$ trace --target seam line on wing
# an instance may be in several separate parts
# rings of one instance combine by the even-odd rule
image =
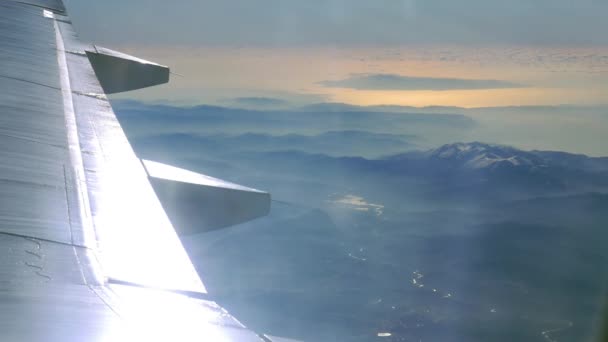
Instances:
[[[51,11],[56,12],[60,14],[64,14],[66,12],[60,9],[48,7],[42,5],[30,3],[22,1],[18,1],[12,0],[12,2],[16,3],[33,7],[38,8],[45,9]]]
[[[60,91],[62,89],[57,87],[41,83],[33,81],[5,75],[0,75],[0,78],[8,79],[18,81],[36,85]]]
[[[125,281],[119,279],[113,278],[108,278],[107,281],[110,284],[121,285],[139,288],[161,291],[166,292],[183,295],[193,298],[198,299],[209,301],[213,301],[210,295],[206,293],[195,291],[190,291],[169,289],[152,287],[136,283]]]
[[[0,235],[4,235],[9,236],[36,240],[44,242],[67,246],[84,249],[91,250],[91,248],[83,245],[73,244],[68,242],[64,242],[55,240],[28,235],[22,234],[12,233],[8,232],[0,231]]]
[[[66,147],[61,145],[49,143],[29,138],[17,136],[9,134],[4,133],[0,133],[0,136],[8,137],[9,138],[16,139],[29,142],[46,146],[49,146],[57,148],[64,150],[66,149]]]
[[[87,286],[89,289],[91,291],[98,297],[101,302],[105,305],[117,316],[121,318],[123,318],[123,316],[115,306],[111,303],[109,298],[107,298],[111,295],[108,293],[109,291],[106,287],[102,286],[94,286],[89,284]]]
[[[83,161],[79,138],[77,129],[76,116],[73,102],[72,93],[63,38],[59,26],[54,19],[53,23],[56,36],[57,57],[59,70],[60,81],[64,107],[69,154],[75,178],[75,183],[76,191],[79,201],[79,215],[82,222],[84,243],[86,245],[94,245],[90,242],[96,243],[97,239],[89,235],[95,233],[90,210],[91,209],[89,200]]]
[[[32,181],[27,181],[15,179],[4,178],[0,178],[0,182],[6,184],[12,184],[25,185],[34,187],[38,188],[58,190],[59,189],[64,188],[64,186],[60,186],[38,182]]]

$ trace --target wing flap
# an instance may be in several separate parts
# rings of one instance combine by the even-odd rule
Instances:
[[[172,166],[147,160],[142,160],[155,191],[179,235],[188,235],[222,228],[234,225],[267,215],[270,210],[270,194],[259,190],[246,187]]]
[[[143,88],[166,83],[169,81],[169,68],[165,66],[161,65],[109,49],[93,45],[93,49],[86,50],[86,53],[96,74],[98,79],[106,94],[116,93]]]

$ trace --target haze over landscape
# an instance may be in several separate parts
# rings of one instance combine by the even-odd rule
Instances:
[[[212,295],[247,326],[276,335],[312,341],[583,341],[593,339],[604,304],[608,199],[608,42],[607,5],[597,1],[481,1],[397,0],[380,3],[365,1],[271,1],[262,5],[243,1],[119,2],[115,0],[95,3],[66,1],[79,31],[89,40],[171,66],[175,72],[170,85],[113,96],[114,109],[138,155],[271,192],[275,201],[270,216],[228,229],[184,238],[184,244]]]
[[[385,112],[357,107],[319,105],[292,111],[256,111],[205,106],[186,108],[118,100],[114,106],[139,155],[270,191],[275,199],[270,217],[224,230],[190,237],[184,241],[199,271],[218,300],[247,324],[258,329],[305,340],[444,340],[450,341],[577,340],[594,332],[595,317],[601,308],[604,289],[601,276],[607,255],[603,247],[608,199],[608,159],[561,152],[529,150],[479,142],[439,143],[443,139],[465,136],[480,123],[462,114]]]

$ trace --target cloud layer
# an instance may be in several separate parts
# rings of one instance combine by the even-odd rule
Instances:
[[[321,85],[334,88],[347,88],[359,90],[402,90],[406,91],[421,90],[434,90],[438,91],[451,90],[495,89],[514,88],[521,88],[526,86],[519,84],[500,80],[476,79],[442,78],[420,77],[412,77],[393,74],[355,74],[346,79],[338,80],[329,80],[320,82]]]

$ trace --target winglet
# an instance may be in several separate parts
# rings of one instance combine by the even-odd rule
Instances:
[[[269,214],[271,198],[269,193],[235,184],[172,166],[148,160],[142,160],[152,185],[164,208],[179,235],[188,235],[218,229],[245,222]]]
[[[139,89],[156,85],[168,83],[170,71],[168,67],[105,48],[93,45],[93,49],[86,50],[86,53],[98,79],[105,93],[110,94]]]

